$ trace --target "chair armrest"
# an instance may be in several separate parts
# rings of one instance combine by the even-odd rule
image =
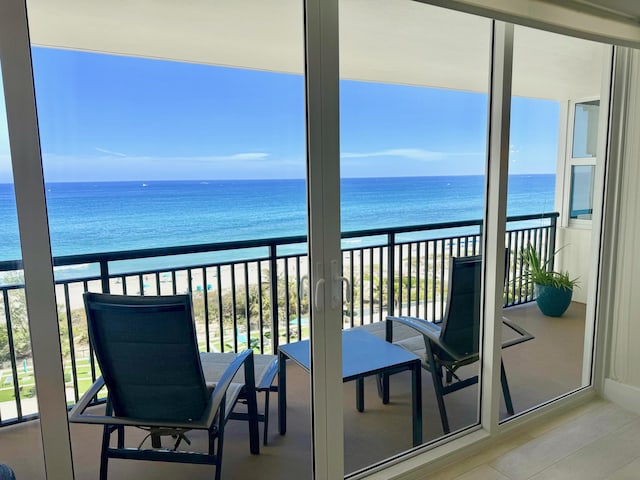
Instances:
[[[278,372],[278,361],[277,356],[269,365],[262,377],[262,380],[260,384],[256,385],[256,389],[259,391],[263,391],[270,390],[276,375]]]
[[[512,339],[506,341],[502,343],[502,348],[507,348],[511,346],[515,345],[531,340],[536,337],[530,333],[520,326],[509,320],[504,317],[502,319],[503,324],[510,328],[517,333],[519,337]]]
[[[69,416],[69,421],[77,423],[95,423],[93,422],[87,422],[86,419],[94,416],[84,414],[84,412],[89,405],[91,401],[105,385],[105,381],[101,375],[91,386],[87,392],[83,395],[71,410]]]
[[[441,327],[433,323],[423,319],[415,317],[408,317],[404,316],[400,317],[387,316],[387,322],[397,322],[410,328],[423,335],[425,342],[429,341],[443,351],[452,358],[458,361],[466,359],[467,357],[461,357],[460,354],[452,350],[446,344],[442,343],[440,339]]]
[[[255,380],[253,356],[253,351],[249,349],[238,354],[236,358],[232,361],[226,369],[217,383],[211,397],[203,418],[208,425],[212,425],[219,409],[225,400],[226,393],[233,379],[240,367],[244,365],[245,369],[245,390],[246,394],[255,396]]]
[[[421,334],[434,341],[438,341],[441,330],[439,326],[420,318],[414,317],[408,317],[404,316],[400,317],[390,316],[386,317],[387,322],[396,322],[411,328]],[[392,341],[392,337],[391,339],[387,339],[387,341]]]
[[[124,417],[118,417],[110,415],[95,415],[84,413],[91,401],[105,385],[104,377],[100,376],[71,410],[69,416],[69,421],[75,423],[83,423],[88,424],[132,426],[154,427],[158,427],[158,422],[151,421],[147,422],[132,418]],[[162,422],[162,427],[187,429],[194,428],[207,428],[207,425],[198,421],[193,422]]]
[[[185,429],[208,429],[213,424],[220,408],[224,408],[227,393],[232,383],[233,378],[243,364],[245,368],[245,389],[248,395],[255,395],[255,384],[253,358],[253,350],[246,350],[238,355],[225,371],[211,394],[209,402],[201,419],[187,422],[161,422],[163,427]],[[104,379],[100,377],[96,381],[73,408],[70,413],[69,421],[76,423],[130,426],[157,427],[158,421],[143,421],[139,419],[106,415],[92,415],[84,413],[93,398],[105,385]],[[239,388],[235,393],[236,397],[239,393]]]

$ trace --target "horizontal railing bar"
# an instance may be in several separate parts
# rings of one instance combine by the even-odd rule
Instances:
[[[341,233],[341,238],[347,238],[362,237],[386,235],[390,233],[398,234],[434,230],[443,230],[468,226],[479,226],[483,224],[483,220],[468,220],[466,221],[459,221],[435,223],[411,226],[395,227],[391,227],[374,229],[345,232]],[[522,221],[555,218],[559,216],[559,212],[552,212],[550,213],[523,215],[507,217],[507,223],[517,222]]]
[[[66,266],[80,264],[89,264],[104,261],[112,262],[117,261],[135,260],[145,258],[184,255],[199,253],[210,253],[219,251],[240,250],[255,248],[302,243],[306,243],[306,236],[286,237],[254,240],[212,243],[193,245],[164,247],[84,254],[60,256],[54,257],[54,266]],[[20,270],[22,266],[22,260],[12,260],[8,261],[0,261],[0,271]]]
[[[116,261],[133,260],[145,258],[182,255],[200,253],[210,253],[218,251],[239,250],[254,248],[306,243],[307,239],[306,235],[252,240],[213,243],[193,245],[164,247],[86,254],[60,256],[54,257],[54,266],[65,266],[88,263],[97,263],[101,261]],[[341,233],[341,238],[348,238],[363,237],[416,232],[421,231],[439,230],[471,226],[482,226],[483,220],[468,220],[466,221],[444,222],[410,226],[383,228],[345,232]],[[514,222],[539,219],[558,218],[558,212],[507,217],[507,222]],[[9,260],[0,262],[0,271],[22,270],[22,260]]]
[[[85,277],[58,279],[55,284],[63,287],[65,324],[67,329],[73,386],[72,401],[83,393],[78,378],[81,361],[84,376],[87,360],[92,381],[98,373],[92,346],[83,339],[75,346],[75,335],[85,335],[82,317],[76,318],[74,312],[83,309],[78,296],[100,281],[102,291],[124,293],[138,289],[137,295],[164,294],[186,289],[194,292],[194,300],[200,312],[196,314],[198,340],[204,350],[236,351],[245,345],[275,352],[279,343],[304,339],[309,333],[304,321],[308,321],[309,311],[308,301],[301,298],[302,266],[307,260],[307,253],[298,247],[291,249],[294,253],[279,253],[278,246],[304,243],[304,236],[139,250],[59,257],[53,261],[56,266],[66,264],[100,264],[100,273],[90,273]],[[342,249],[343,275],[350,279],[353,302],[344,309],[343,324],[353,327],[383,319],[385,314],[416,314],[435,322],[443,315],[448,257],[478,254],[483,223],[478,220],[348,232],[342,233],[342,238],[362,237],[362,245]],[[113,273],[108,262],[251,248],[262,248],[256,257],[248,258],[250,252],[239,252],[229,260],[198,261],[175,266],[146,267],[142,270]],[[557,213],[509,217],[508,222],[550,219],[537,225],[507,231],[507,242],[516,251],[528,238],[545,257],[555,237]],[[506,307],[532,301],[533,297],[528,283],[521,283],[507,290]],[[11,329],[12,321],[8,298],[10,292],[24,288],[24,281],[11,279],[12,284],[0,286],[5,305],[4,320]],[[518,278],[523,267],[522,260],[510,259],[508,278]],[[398,241],[399,234],[439,230],[434,239],[422,234],[413,235],[418,239]],[[21,410],[24,395],[15,391],[18,422],[29,417]],[[14,354],[11,366],[14,388],[19,388],[18,365]],[[479,227],[462,234],[448,229],[470,226]],[[0,417],[0,427],[14,422]],[[69,287],[79,285],[72,300]],[[0,266],[14,266],[19,262],[0,262]],[[14,339],[8,337],[10,351],[14,350]],[[255,288],[259,310],[255,310]],[[237,277],[245,279],[237,284]]]

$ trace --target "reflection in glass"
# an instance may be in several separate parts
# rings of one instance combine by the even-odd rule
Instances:
[[[599,116],[599,99],[594,101],[578,103],[575,105],[574,120],[573,143],[573,158],[591,158],[596,156],[597,152],[598,114]]]
[[[366,238],[353,235],[343,239],[342,275],[350,281],[353,301],[344,303],[343,332],[363,331],[385,341],[388,316],[394,316],[392,346],[405,356],[408,351],[423,362],[422,383],[422,443],[428,443],[479,422],[477,374],[479,370],[481,228],[484,211],[488,90],[491,26],[489,20],[410,1],[367,2],[367,9],[357,9],[358,2],[342,1],[340,5],[340,116],[341,229],[344,233],[377,228],[382,234]],[[351,473],[413,448],[412,401],[413,387],[410,373],[405,371],[390,375],[389,402],[379,397],[375,375],[364,379],[365,415],[353,408],[360,395],[352,383],[345,383],[343,408],[345,473]],[[464,352],[464,361],[446,355],[445,348]],[[521,212],[532,207],[523,202],[516,208]],[[399,317],[412,317],[411,325],[402,322]],[[454,229],[447,222],[459,222]]]
[[[582,165],[578,166],[572,166],[571,171],[570,215],[571,219],[591,219],[592,215],[593,195],[595,166],[591,165]]]
[[[75,403],[101,373],[90,343],[82,295],[86,291],[148,296],[190,293],[198,346],[203,353],[224,354],[251,348],[258,355],[277,354],[277,346],[310,337],[309,300],[299,295],[301,279],[308,273],[306,246],[298,239],[306,233],[305,98],[302,2],[259,2],[248,11],[241,1],[195,3],[189,8],[176,8],[170,1],[157,6],[153,16],[143,9],[120,8],[117,4],[99,12],[84,4],[77,13],[85,25],[113,23],[118,27],[102,29],[99,36],[72,31],[73,44],[67,48],[32,47],[32,55],[53,257],[66,256],[69,261],[55,270],[58,310],[69,405]],[[289,372],[289,431],[280,437],[274,417],[277,404],[272,398],[268,442],[278,438],[287,454],[277,456],[283,478],[309,478],[312,466],[309,375]],[[97,479],[98,463],[85,460],[99,453],[101,437],[84,425],[70,425],[73,444],[81,444],[91,454],[74,456],[75,469]],[[234,465],[225,454],[223,477],[250,478],[270,456],[250,457],[248,450]],[[226,428],[225,449],[247,445],[246,428]],[[169,467],[160,461],[145,467],[148,476],[157,478]],[[122,462],[121,478],[135,477],[136,464]],[[208,449],[205,441],[191,437],[194,450]],[[297,236],[298,242],[270,241]],[[122,43],[129,32],[138,41]],[[266,401],[261,393],[259,411],[264,411]],[[158,19],[172,18],[170,28]],[[54,41],[41,41],[41,45],[59,45]]]
[[[507,370],[516,414],[538,407],[584,386],[591,365],[585,354],[585,332],[591,331],[588,305],[594,301],[594,291],[589,288],[589,262],[585,262],[593,250],[591,225],[583,225],[579,228],[559,228],[562,224],[571,227],[570,218],[591,218],[595,182],[599,100],[580,102],[583,98],[597,98],[602,92],[602,70],[607,59],[607,47],[597,43],[517,26],[514,30],[513,84],[508,210],[512,211],[514,200],[511,190],[518,175],[529,184],[529,202],[534,198],[536,182],[546,178],[549,182],[549,201],[544,210],[550,215],[545,221],[542,214],[519,230],[507,235],[511,257],[516,260],[508,272],[508,295],[522,300],[504,308],[503,316],[533,334],[535,338],[524,347],[503,350],[503,359]],[[549,305],[553,287],[544,275],[532,276],[535,269],[535,257],[540,258],[545,269],[556,272],[554,279],[558,280],[563,273],[568,281],[578,277],[579,287],[559,289],[552,309]],[[562,311],[555,306],[570,299],[569,308],[558,318],[546,315]],[[578,165],[575,157],[586,158]],[[545,229],[539,228],[543,221],[548,222]]]

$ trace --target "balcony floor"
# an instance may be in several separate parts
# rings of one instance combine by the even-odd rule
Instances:
[[[562,318],[544,317],[533,304],[510,308],[504,315],[535,335],[535,340],[504,350],[504,359],[516,411],[521,412],[579,387],[581,383],[585,309],[583,304],[574,303]],[[260,456],[249,455],[246,423],[230,421],[226,430],[223,475],[224,479],[302,479],[311,477],[311,452],[309,375],[288,361],[288,428],[286,436],[277,435],[277,395],[272,394],[269,445],[262,447]],[[344,385],[345,464],[346,472],[352,472],[403,451],[411,447],[410,381],[407,372],[391,377],[391,404],[383,405],[377,395],[374,378],[365,379],[365,413],[355,411],[355,384],[351,382]],[[0,429],[0,462],[11,464],[19,478],[44,479],[38,421]],[[115,460],[110,462],[110,478],[160,479],[179,478],[199,479],[212,478],[213,467]],[[98,477],[100,428],[84,425],[71,425],[71,432],[76,479],[94,479]],[[477,407],[477,387],[470,387],[445,397],[452,431],[475,423]],[[426,442],[442,435],[439,417],[429,373],[423,371],[423,433]],[[192,434],[194,448],[204,447],[206,441],[203,435]],[[502,418],[507,415],[502,406]]]

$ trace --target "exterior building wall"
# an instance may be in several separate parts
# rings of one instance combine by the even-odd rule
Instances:
[[[572,300],[581,303],[587,303],[589,291],[589,285],[591,258],[593,254],[591,247],[592,228],[568,228],[559,228],[556,248],[564,247],[558,254],[556,260],[556,270],[568,271],[571,278],[579,277],[579,287],[574,289]]]

